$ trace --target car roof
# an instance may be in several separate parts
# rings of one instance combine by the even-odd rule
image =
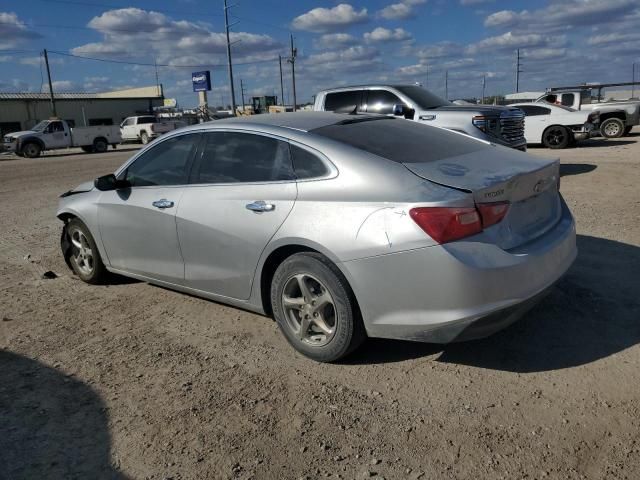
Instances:
[[[186,128],[193,129],[207,129],[212,127],[229,126],[252,129],[259,129],[264,126],[279,127],[297,130],[307,132],[322,127],[339,123],[345,120],[353,119],[355,115],[344,114],[329,112],[303,111],[305,112],[295,112],[267,114],[261,114],[249,116],[241,116],[232,118],[216,120]],[[378,117],[378,115],[357,115],[364,117]]]
[[[343,91],[357,89],[364,89],[387,88],[392,88],[397,89],[403,87],[418,87],[422,88],[422,85],[418,85],[414,83],[415,84],[373,84],[355,85],[336,87],[322,90],[318,93],[326,93]]]

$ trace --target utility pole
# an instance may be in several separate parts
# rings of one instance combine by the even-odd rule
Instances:
[[[634,98],[635,90],[635,78],[636,62],[632,63],[632,84],[631,89],[632,87],[631,94],[631,98]]]
[[[53,117],[57,117],[57,113],[55,103],[53,90],[50,70],[47,51],[48,50],[44,49],[44,56],[46,68],[48,79],[49,90],[50,96],[50,102],[52,114]]]
[[[486,78],[486,74],[483,74],[482,83],[482,92],[481,103],[484,104],[485,100],[485,96]]]
[[[445,70],[445,100],[448,100],[448,70]]]
[[[244,88],[243,81],[244,80],[240,79],[241,92],[242,104],[242,110],[244,114],[245,109],[245,105]]]
[[[157,60],[155,57],[154,60],[155,73],[156,81],[156,86],[158,97],[160,94],[159,80],[157,64]]]
[[[280,76],[281,96],[281,105],[284,106],[285,104],[284,91],[283,80],[282,59],[281,55],[279,55],[279,62]]]
[[[295,61],[297,54],[297,50],[294,46],[292,33],[290,37],[291,47],[291,57],[287,60],[291,63],[292,79],[293,101],[293,111],[295,112],[297,109],[296,86],[295,79]]]
[[[228,9],[227,0],[224,0],[224,6],[225,26],[227,47],[228,69],[229,81],[231,97],[232,115],[235,116],[236,114],[236,107],[234,86],[233,75],[232,63],[231,50],[231,46],[229,32],[230,25],[228,19]]]
[[[520,92],[519,91],[519,83],[520,73],[522,73],[521,69],[519,68],[521,67],[520,60],[520,51],[518,48],[516,51],[517,58],[516,56],[516,70],[515,74],[516,88],[516,93]]]

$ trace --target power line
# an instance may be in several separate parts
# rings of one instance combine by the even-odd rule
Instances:
[[[49,53],[70,57],[101,62],[132,65],[142,66],[157,67],[182,68],[187,68],[226,67],[228,64],[211,64],[189,65],[182,65],[140,62],[120,60],[99,58],[74,54],[51,50]],[[273,62],[277,61],[278,57],[268,59],[252,61],[250,62],[239,62],[241,63],[234,62],[234,65],[239,66]]]

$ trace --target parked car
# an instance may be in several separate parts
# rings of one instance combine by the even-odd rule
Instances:
[[[78,127],[71,128],[65,120],[53,119],[39,122],[31,130],[15,132],[5,135],[3,143],[3,150],[7,152],[13,152],[21,156],[32,158],[39,157],[43,151],[69,148],[74,147],[80,147],[87,152],[105,152],[110,144],[114,147],[121,141],[120,132],[117,126],[100,126]]]
[[[351,352],[368,336],[443,343],[485,336],[513,322],[537,302],[574,261],[576,254],[574,219],[559,192],[559,162],[532,156],[439,128],[392,117],[308,112],[235,118],[196,125],[168,134],[140,151],[117,170],[63,194],[56,214],[63,222],[62,253],[74,272],[87,283],[102,283],[113,272],[275,317],[284,336],[296,350],[319,361],[336,361]]]
[[[595,100],[591,94],[591,88],[584,87],[571,89],[554,89],[539,98],[535,101],[570,107],[576,110],[592,111],[600,113],[600,122],[599,133],[606,138],[617,138],[629,134],[633,126],[640,125],[640,101],[636,100],[603,102]]]
[[[345,87],[321,91],[315,97],[314,111],[330,111],[342,113],[357,112],[394,115],[459,132],[494,143],[526,151],[526,142],[524,136],[524,113],[512,107],[481,105],[455,105],[448,101],[437,96],[417,85],[367,85],[363,86]]]
[[[577,111],[567,107],[548,104],[542,105],[538,103],[520,103],[512,105],[523,111],[526,117],[525,124],[525,137],[528,144],[541,144],[548,148],[561,149],[575,145],[576,141],[588,139],[593,131],[597,130],[599,122],[599,112]]]
[[[161,135],[183,126],[181,121],[179,125],[173,121],[164,121],[159,119],[152,115],[140,116],[128,117],[120,124],[121,133],[123,141],[127,142],[138,141],[145,145]]]

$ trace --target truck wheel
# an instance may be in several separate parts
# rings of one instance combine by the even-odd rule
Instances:
[[[633,127],[634,126],[626,126],[624,130],[623,136],[628,136],[630,133]]]
[[[143,131],[143,133],[142,131],[140,137],[142,144],[144,144],[145,145],[149,143],[149,138],[147,133]]]
[[[108,147],[108,143],[103,138],[99,138],[94,140],[93,147],[93,151],[96,153],[103,153],[107,151]]]
[[[91,146],[82,146],[81,148],[85,153],[89,153],[93,152],[93,147]]]
[[[543,132],[542,141],[543,145],[548,148],[555,149],[564,149],[570,144],[571,140],[571,133],[565,127],[557,125],[558,126],[552,126],[548,128]]]
[[[621,137],[624,133],[625,127],[623,121],[617,118],[609,118],[602,122],[600,128],[600,132],[603,137],[608,138],[617,138]]]
[[[36,143],[31,142],[26,144],[22,147],[22,152],[25,157],[30,158],[36,158],[40,156],[41,152],[41,146]]]

